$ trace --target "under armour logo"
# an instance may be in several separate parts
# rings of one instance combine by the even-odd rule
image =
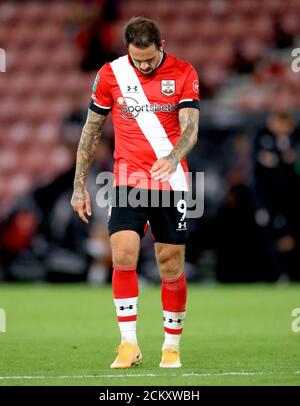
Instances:
[[[138,87],[137,85],[133,86],[128,85],[127,88],[127,92],[138,92]]]
[[[179,230],[184,229],[188,228],[186,226],[186,222],[181,223],[180,221],[178,224],[178,228]]]
[[[125,309],[132,310],[133,309],[133,305],[128,305],[130,306],[125,307],[127,306],[121,306],[120,305],[119,310],[127,310]]]
[[[170,317],[167,321],[172,324],[174,322],[180,324],[182,321],[182,319],[175,320],[171,318]],[[163,320],[166,321],[166,319],[164,316]]]

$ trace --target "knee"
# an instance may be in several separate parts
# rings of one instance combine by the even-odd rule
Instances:
[[[137,255],[135,251],[131,248],[126,248],[119,247],[121,248],[114,249],[113,252],[113,262],[115,266],[124,267],[133,267],[137,265]]]
[[[176,279],[180,276],[183,271],[183,260],[181,256],[182,255],[161,255],[159,256],[158,257],[158,262],[160,274],[161,278],[165,280],[172,280]]]
[[[134,267],[137,265],[138,257],[139,253],[140,241],[138,234],[132,231],[126,231],[122,231],[115,233],[111,236],[112,259],[115,266],[124,267],[124,268],[129,267]]]

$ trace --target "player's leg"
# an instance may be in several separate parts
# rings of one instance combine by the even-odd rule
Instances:
[[[184,258],[185,246],[177,244],[155,243],[155,249],[158,266],[162,282],[161,297],[163,310],[164,330],[165,337],[162,349],[163,355],[160,365],[162,367],[171,368],[180,367],[181,365],[179,354],[180,339],[182,334],[186,308],[187,286],[184,271]]]
[[[158,267],[162,281],[161,295],[163,311],[165,339],[163,345],[163,355],[160,367],[180,367],[179,348],[180,339],[182,334],[186,308],[187,286],[184,271],[184,264],[185,246],[188,236],[188,221],[186,218],[186,205],[183,192],[169,192],[170,201],[169,205],[162,203],[169,201],[164,197],[168,197],[167,192],[162,192],[161,197],[162,206],[157,208],[149,208],[149,219],[152,231],[155,241],[155,249]]]
[[[118,349],[118,355],[116,361],[110,366],[113,368],[126,368],[141,363],[141,355],[137,344],[136,327],[137,311],[138,289],[138,283],[136,271],[140,247],[140,240],[143,235],[146,222],[146,215],[141,207],[134,208],[128,205],[125,207],[120,207],[119,203],[120,199],[126,199],[128,192],[127,188],[118,187],[114,189],[113,196],[111,214],[108,225],[112,253],[113,267],[112,286],[114,299],[121,336],[121,344]]]
[[[121,344],[118,348],[118,355],[111,368],[126,368],[142,363],[141,353],[138,346],[136,332],[137,307],[138,293],[138,283],[136,269],[140,246],[140,236],[135,231],[129,230],[122,230],[111,235],[110,239],[112,251],[113,267],[112,286],[115,306],[121,335]]]
[[[137,345],[136,328],[138,289],[138,281],[136,272],[136,268],[140,247],[140,237],[135,231],[129,230],[125,230],[114,233],[110,238],[112,251],[113,267],[112,286],[115,304],[121,335],[121,341],[130,342]]]

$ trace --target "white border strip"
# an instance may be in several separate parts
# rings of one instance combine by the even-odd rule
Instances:
[[[108,107],[100,105],[93,101],[93,105],[94,104],[98,107],[104,109],[111,109],[111,107]]]
[[[192,101],[194,100],[192,99],[183,99],[179,101],[179,104],[183,102]]]

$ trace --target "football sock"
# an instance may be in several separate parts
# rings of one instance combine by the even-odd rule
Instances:
[[[112,287],[117,316],[121,335],[121,343],[125,342],[129,342],[133,344],[137,344],[136,329],[137,310],[138,290],[138,281],[136,271],[136,267],[130,267],[126,268],[113,265]]]
[[[172,280],[162,280],[161,298],[162,300],[163,312],[164,328],[165,338],[162,349],[173,347],[179,350],[179,346],[186,312],[187,286],[185,275],[183,272],[178,279]]]

